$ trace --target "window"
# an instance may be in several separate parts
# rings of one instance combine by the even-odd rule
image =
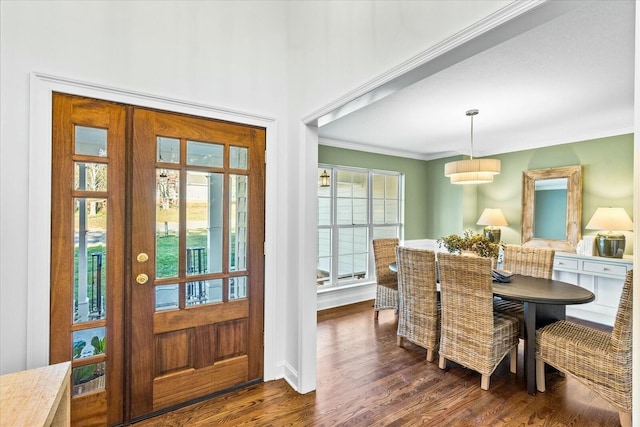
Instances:
[[[325,287],[370,281],[374,274],[373,254],[371,252],[371,239],[382,237],[400,237],[403,225],[402,174],[397,172],[319,165],[318,172],[318,245],[317,286]],[[322,186],[324,172],[330,176],[328,186]]]

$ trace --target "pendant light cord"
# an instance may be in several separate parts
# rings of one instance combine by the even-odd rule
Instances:
[[[471,115],[471,136],[470,140],[471,142],[471,150],[470,159],[473,160],[473,115]]]
[[[473,117],[479,113],[479,110],[475,109],[471,110],[466,111],[466,115],[471,117],[471,148],[470,159],[473,160]]]

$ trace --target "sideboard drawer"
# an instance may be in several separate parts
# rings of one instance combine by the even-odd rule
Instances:
[[[574,259],[562,258],[556,258],[558,257],[554,258],[554,269],[571,270],[577,270],[578,268],[578,260]]]
[[[615,265],[606,263],[589,261],[584,261],[583,266],[583,270],[590,272],[603,274],[621,276],[625,276],[628,268],[624,265]]]

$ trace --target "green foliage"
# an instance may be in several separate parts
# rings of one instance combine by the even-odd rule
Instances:
[[[502,244],[490,242],[488,238],[483,235],[474,233],[473,230],[465,230],[463,236],[453,234],[437,240],[440,247],[445,247],[449,253],[459,253],[463,251],[471,251],[477,253],[480,257],[494,258],[498,258],[501,245]]]
[[[80,358],[82,351],[86,345],[86,342],[81,340],[73,343],[73,359],[75,359]]]
[[[92,341],[91,339],[91,344],[94,348],[93,353],[94,355],[103,354],[105,353],[106,347],[106,336],[101,339],[97,336],[93,336]]]
[[[87,365],[79,367],[73,369],[73,384],[79,384],[87,381],[93,377],[95,370],[95,365]]]

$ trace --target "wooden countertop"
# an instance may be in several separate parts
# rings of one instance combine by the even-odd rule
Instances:
[[[70,384],[71,362],[61,363],[0,376],[0,426],[70,426]]]

